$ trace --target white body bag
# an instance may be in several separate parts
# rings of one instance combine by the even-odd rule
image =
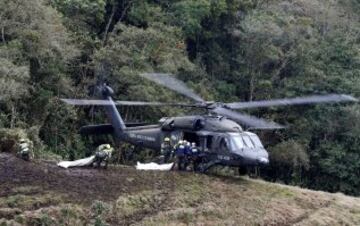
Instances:
[[[90,157],[82,159],[81,159],[74,161],[64,161],[60,162],[57,164],[58,166],[63,168],[76,167],[89,166],[94,162],[95,158],[95,156],[90,156]]]
[[[175,163],[163,164],[158,164],[153,162],[149,163],[143,163],[137,162],[136,169],[139,170],[151,170],[166,171],[170,171],[172,168],[174,164]]]

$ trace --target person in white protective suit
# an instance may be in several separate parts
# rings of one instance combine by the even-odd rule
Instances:
[[[20,139],[18,144],[17,151],[17,156],[23,159],[24,160],[29,161],[33,158],[32,147],[32,142],[28,139],[22,139],[24,138]]]
[[[93,163],[95,167],[99,168],[101,165],[103,161],[104,163],[104,168],[107,168],[108,163],[111,157],[112,153],[114,149],[109,145],[111,144],[102,144],[96,149],[94,163]]]

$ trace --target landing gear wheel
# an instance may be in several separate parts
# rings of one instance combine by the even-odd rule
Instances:
[[[248,175],[250,178],[254,178],[255,179],[259,177],[260,175],[260,171],[259,167],[255,166],[251,167],[248,167],[247,169]]]
[[[123,160],[125,164],[130,163],[134,158],[134,154],[136,150],[136,148],[128,148],[130,149],[125,149],[123,155]]]
[[[248,173],[248,171],[246,167],[239,167],[238,170],[239,175],[242,176],[249,174]]]
[[[211,160],[209,161],[205,162],[207,163],[202,163],[200,166],[200,172],[202,173],[206,173],[212,168],[215,166],[220,165],[220,161],[218,160]]]

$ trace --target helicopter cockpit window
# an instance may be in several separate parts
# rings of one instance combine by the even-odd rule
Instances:
[[[250,148],[254,148],[255,146],[253,142],[252,141],[249,136],[244,136],[242,137],[244,141],[246,147]]]
[[[254,136],[250,136],[250,137],[253,142],[255,146],[255,147],[259,148],[263,148],[263,146],[260,140],[257,136],[253,135]]]
[[[238,149],[242,149],[244,148],[244,144],[243,140],[241,136],[233,136],[231,140],[232,140],[234,146]]]
[[[254,134],[244,134],[234,133],[230,133],[230,136],[231,146],[236,149],[240,150],[246,148],[254,149],[259,148],[263,148],[263,146],[259,138]]]

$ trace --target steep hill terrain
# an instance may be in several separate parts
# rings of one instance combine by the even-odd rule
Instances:
[[[189,224],[206,225],[360,225],[360,199],[342,195],[308,190],[244,178],[213,176],[174,172],[143,172],[137,171],[130,167],[111,167],[107,170],[81,169],[71,169],[65,170],[57,167],[55,163],[41,161],[25,162],[11,155],[0,153],[0,225],[136,225],[185,225]]]
[[[36,159],[50,154],[59,156],[64,159],[77,159],[88,155],[101,143],[111,143],[111,139],[81,137],[77,132],[83,125],[107,123],[101,107],[72,107],[63,103],[60,98],[94,99],[98,96],[94,85],[106,80],[114,91],[114,99],[126,101],[184,102],[190,101],[170,90],[143,79],[140,74],[146,72],[159,72],[173,74],[206,100],[229,102],[264,100],[333,93],[360,96],[360,1],[354,0],[131,0],[0,0],[0,150],[9,151],[9,145],[21,138],[26,137],[33,141]],[[260,172],[265,180],[280,181],[313,189],[360,196],[360,104],[333,104],[325,105],[253,109],[243,112],[287,126],[286,130],[258,132],[270,155],[271,165]],[[196,109],[161,107],[118,106],[124,121],[153,123],[165,116],[175,116],[198,113]],[[62,171],[57,177],[64,181],[69,180],[65,172],[73,174],[78,171]],[[117,148],[118,154],[129,147],[125,145]],[[4,141],[11,138],[10,143]]]

